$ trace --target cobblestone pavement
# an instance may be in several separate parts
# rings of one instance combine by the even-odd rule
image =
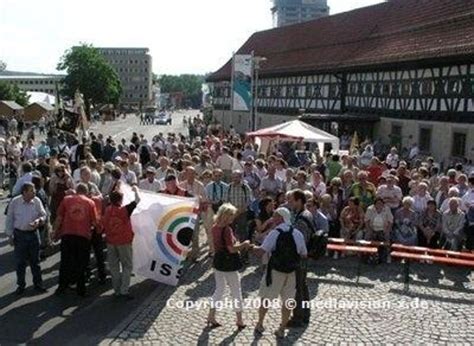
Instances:
[[[325,258],[317,262],[312,262],[309,269],[309,286],[311,298],[316,307],[312,309],[311,323],[305,328],[290,330],[280,344],[313,344],[318,343],[371,344],[403,343],[474,344],[474,290],[468,286],[474,281],[471,271],[454,267],[440,267],[435,265],[417,264],[411,266],[411,280],[409,292],[404,291],[402,264],[396,263],[375,266],[363,265],[359,283],[356,282],[357,258],[351,257],[338,260]],[[162,286],[151,297],[102,343],[118,345],[179,344],[276,344],[277,340],[273,333],[280,323],[280,312],[275,309],[269,311],[265,324],[266,330],[261,338],[254,336],[253,329],[257,320],[257,309],[246,309],[243,314],[248,328],[238,333],[235,323],[235,316],[231,309],[218,312],[217,319],[224,326],[211,330],[204,327],[208,311],[206,307],[187,310],[175,307],[182,301],[206,303],[215,286],[209,258],[187,269],[179,287]],[[255,262],[241,273],[242,289],[247,302],[257,297],[259,284],[262,274]]]

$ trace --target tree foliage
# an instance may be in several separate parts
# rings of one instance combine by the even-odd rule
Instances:
[[[204,76],[198,75],[186,74],[177,76],[175,75],[163,75],[159,77],[159,84],[161,88],[161,92],[164,93],[182,92],[184,96],[184,100],[185,104],[194,108],[198,108],[201,106],[202,96],[202,85],[204,82]]]
[[[29,99],[29,97],[26,92],[18,88],[18,86],[10,84],[6,82],[2,81],[0,81],[0,100],[3,100],[14,101],[19,104],[19,105],[24,106],[28,105]]]
[[[5,69],[6,71],[6,65],[7,67],[6,63],[1,60],[0,61],[0,72],[4,71]]]
[[[67,74],[63,81],[64,85],[63,93],[73,99],[76,90],[80,90],[83,95],[87,114],[90,114],[90,106],[102,104],[118,104],[122,89],[120,80],[117,74],[114,70],[97,49],[91,45],[83,44],[80,46],[76,46],[71,48],[65,52],[60,61],[57,68],[62,71],[65,70]]]

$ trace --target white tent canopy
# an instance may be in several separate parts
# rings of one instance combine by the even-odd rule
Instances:
[[[51,106],[55,105],[56,99],[56,97],[52,95],[42,92],[34,92],[28,91],[27,93],[29,97],[29,102],[30,104],[38,102],[40,103],[44,103],[50,106]]]
[[[272,141],[290,141],[295,142],[299,141],[311,143],[317,143],[320,153],[324,152],[324,143],[331,143],[333,151],[338,153],[340,144],[339,138],[322,130],[312,126],[299,120],[295,120],[293,121],[287,122],[253,132],[247,133],[247,136],[251,137],[255,137],[261,140],[261,148],[267,148],[271,140]]]

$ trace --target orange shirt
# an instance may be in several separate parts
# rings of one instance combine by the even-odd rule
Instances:
[[[66,196],[61,203],[58,210],[58,215],[61,219],[61,224],[58,233],[59,238],[64,235],[75,235],[90,239],[91,237],[91,230],[92,226],[96,225],[98,218],[95,203],[89,198],[83,195],[73,195],[69,196]]]
[[[111,205],[107,207],[102,220],[102,225],[107,244],[114,245],[123,245],[132,243],[134,235],[132,228],[130,217],[137,204],[133,202],[127,205],[119,207],[114,205]]]

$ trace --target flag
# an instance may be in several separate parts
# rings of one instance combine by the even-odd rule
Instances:
[[[74,98],[74,108],[75,112],[79,114],[79,118],[81,129],[83,133],[83,135],[87,135],[87,130],[89,127],[89,122],[88,122],[84,107],[84,102],[83,97],[79,90],[76,90]]]
[[[57,125],[58,129],[67,132],[74,134],[76,134],[76,131],[79,125],[80,119],[80,115],[74,111],[74,109],[66,107],[63,108],[65,109],[60,110],[59,113],[57,121]]]
[[[252,103],[252,55],[233,55],[232,84],[232,110],[237,111],[251,111]]]
[[[359,148],[359,140],[358,136],[357,131],[355,131],[353,136],[352,139],[349,152],[350,154],[351,155],[358,154]]]
[[[190,248],[193,234],[197,220],[198,200],[193,198],[185,198],[149,192],[140,191],[140,202],[131,217],[132,228],[134,232],[133,251],[133,261],[134,273],[153,280],[169,285],[176,286],[182,273],[183,263]],[[124,198],[124,203],[128,203],[134,198],[130,186],[123,186]]]

